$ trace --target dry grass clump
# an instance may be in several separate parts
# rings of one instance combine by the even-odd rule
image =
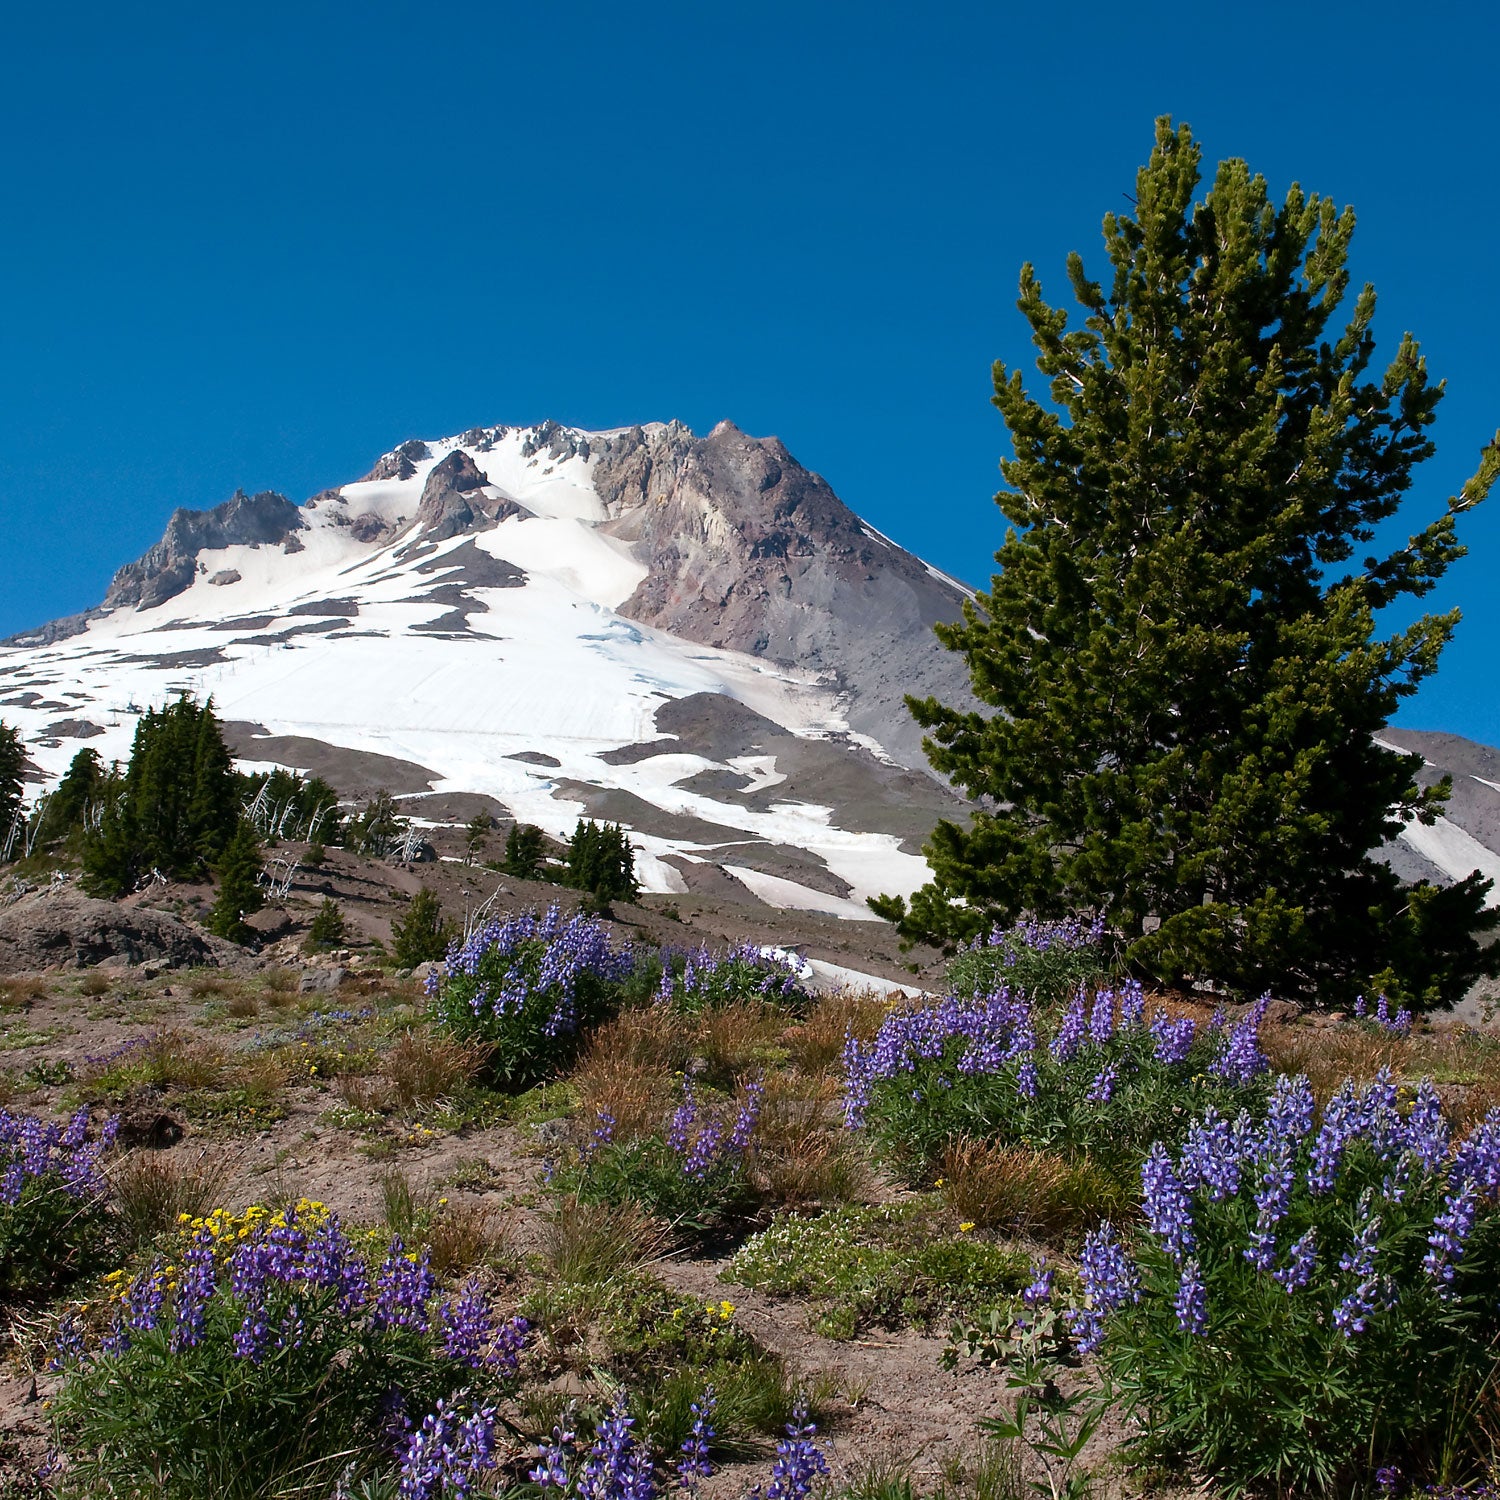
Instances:
[[[300,980],[297,971],[286,967],[275,967],[265,971],[262,977],[263,986],[270,995],[297,995]]]
[[[862,1041],[872,1040],[890,1008],[886,999],[868,992],[845,989],[820,997],[801,1022],[785,1030],[782,1041],[794,1066],[805,1073],[821,1073],[833,1068],[841,1058],[846,1038],[851,1034]]]
[[[633,1201],[620,1204],[586,1203],[573,1196],[563,1196],[543,1228],[542,1255],[548,1272],[554,1280],[572,1283],[605,1281],[638,1269],[660,1256],[670,1245],[670,1232]]]
[[[12,1010],[29,1008],[34,1003],[44,998],[46,991],[41,980],[33,978],[16,977],[12,978],[0,978],[0,1010]]]
[[[140,1083],[159,1089],[200,1089],[218,1087],[224,1078],[226,1056],[222,1048],[206,1038],[175,1028],[160,1028],[130,1051],[122,1050],[83,1070],[79,1075],[81,1084],[109,1087]]]
[[[663,1070],[660,1060],[642,1056],[635,1048],[617,1048],[610,1045],[610,1027],[604,1028],[594,1040],[569,1081],[577,1090],[582,1118],[592,1123],[602,1112],[614,1118],[616,1139],[636,1139],[654,1131],[671,1105],[673,1080]]]
[[[1261,1044],[1275,1071],[1307,1075],[1320,1105],[1340,1089],[1345,1079],[1368,1080],[1387,1067],[1395,1077],[1408,1073],[1414,1045],[1410,1039],[1359,1026],[1318,1027],[1294,1026],[1263,1026]]]
[[[514,1219],[483,1203],[464,1202],[444,1204],[438,1208],[423,1238],[433,1270],[440,1276],[456,1276],[480,1266],[492,1264],[509,1253],[514,1237]]]
[[[780,1041],[786,1025],[785,1013],[760,1001],[746,1001],[705,1010],[697,1015],[688,1036],[695,1058],[700,1058],[709,1079],[723,1083],[786,1058]],[[678,1018],[678,1024],[686,1029],[683,1018]]]
[[[109,992],[111,985],[109,978],[98,971],[91,971],[83,976],[80,980],[78,986],[79,993],[84,996],[93,998],[101,996]]]
[[[376,1076],[349,1073],[337,1075],[333,1089],[344,1104],[367,1115],[379,1115],[391,1112],[396,1106],[395,1089],[387,1079]]]
[[[1106,1218],[1118,1219],[1129,1214],[1133,1196],[1127,1186],[1086,1159],[1070,1161],[1054,1153],[966,1138],[949,1145],[941,1161],[939,1182],[946,1202],[959,1219],[986,1228],[1053,1242],[1071,1240]]]
[[[198,970],[189,975],[186,982],[189,993],[196,999],[216,998],[225,994],[230,988],[230,982],[222,975],[209,971]]]
[[[689,1056],[688,1027],[682,1018],[665,1005],[648,1005],[626,1011],[596,1029],[582,1061],[585,1068],[596,1055],[607,1054],[621,1062],[668,1075],[682,1070]]]
[[[453,1097],[477,1077],[486,1059],[487,1049],[480,1045],[463,1043],[451,1038],[409,1030],[403,1034],[381,1059],[381,1071],[389,1081],[397,1104],[403,1108],[419,1107]]]
[[[197,1218],[211,1211],[217,1204],[228,1175],[228,1164],[222,1159],[200,1153],[191,1160],[181,1154],[137,1150],[119,1159],[108,1169],[115,1215],[130,1244],[139,1246],[172,1229],[182,1214]]]
[[[809,1078],[783,1073],[768,1075],[755,1137],[754,1174],[758,1185],[774,1202],[787,1207],[807,1207],[860,1200],[868,1188],[870,1177],[867,1161],[855,1137],[837,1126],[838,1083],[830,1077]]]
[[[250,991],[232,995],[225,1005],[225,1012],[228,1016],[236,1018],[248,1018],[256,1016],[260,1008],[258,997]]]

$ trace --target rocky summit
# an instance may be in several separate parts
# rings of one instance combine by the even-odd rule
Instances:
[[[919,846],[935,820],[963,808],[927,771],[905,693],[968,698],[965,665],[938,644],[931,625],[959,617],[968,591],[867,525],[775,438],[751,438],[727,421],[702,438],[675,421],[594,434],[550,424],[477,428],[448,439],[407,441],[380,458],[365,477],[295,504],[277,493],[239,494],[210,510],[174,512],[161,542],[117,573],[101,606],[22,635],[0,647],[0,713],[23,728],[38,774],[57,775],[82,745],[123,760],[141,710],[183,690],[213,700],[243,762],[319,772],[350,795],[385,787],[414,818],[439,820],[455,792],[490,798],[497,810],[564,835],[581,815],[607,818],[629,829],[647,890],[732,892],[745,901],[866,918],[866,895],[915,889],[927,876]]]

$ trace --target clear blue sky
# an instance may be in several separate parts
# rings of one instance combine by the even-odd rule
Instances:
[[[754,434],[775,433],[871,522],[951,572],[982,582],[1003,524],[991,501],[1004,432],[988,401],[991,360],[1030,361],[1014,302],[1017,267],[1031,258],[1060,299],[1064,253],[1078,247],[1098,266],[1101,215],[1123,205],[1159,112],[1192,123],[1210,159],[1242,155],[1280,191],[1294,178],[1357,208],[1353,274],[1378,286],[1382,351],[1410,327],[1451,389],[1413,509],[1425,517],[1462,480],[1499,422],[1495,79],[1500,23],[1491,7],[1439,3],[1076,4],[496,4],[24,7],[8,12],[0,112],[5,312],[0,324],[0,635],[97,602],[113,569],[156,540],[172,507],[216,504],[239,486],[305,496],[360,475],[377,454],[407,437],[548,418],[592,428],[677,416],[701,432],[726,415]],[[1500,743],[1500,494],[1463,529],[1471,549],[1434,602],[1464,606],[1459,638],[1403,721]]]

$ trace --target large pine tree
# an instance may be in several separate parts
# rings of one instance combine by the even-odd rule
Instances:
[[[1450,1000],[1500,955],[1476,944],[1486,886],[1475,877],[1447,891],[1405,887],[1369,853],[1411,819],[1432,820],[1448,788],[1417,788],[1418,757],[1389,751],[1373,737],[1434,667],[1459,618],[1456,610],[1384,627],[1380,611],[1428,591],[1462,550],[1454,518],[1483,499],[1500,469],[1500,438],[1485,448],[1476,474],[1430,523],[1383,556],[1377,550],[1432,444],[1428,433],[1442,392],[1408,334],[1384,371],[1373,365],[1374,289],[1348,295],[1353,212],[1293,186],[1279,206],[1241,160],[1225,161],[1199,203],[1200,151],[1188,129],[1160,120],[1149,164],[1139,172],[1134,212],[1104,218],[1108,284],[1092,282],[1076,253],[1067,266],[1082,325],[1046,302],[1032,266],[1022,268],[1019,297],[1052,401],[1034,400],[1017,372],[995,365],[995,399],[1012,439],[998,503],[1010,523],[991,585],[940,638],[965,656],[986,715],[910,699],[934,766],[981,802],[968,828],[941,823],[926,849],[936,878],[911,901],[876,903],[911,935],[952,943],[994,919],[1088,907],[1124,933],[1130,960],[1148,973],[1335,997],[1374,978],[1429,1004]]]

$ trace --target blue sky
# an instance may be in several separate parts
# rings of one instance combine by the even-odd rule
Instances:
[[[1411,328],[1450,391],[1411,509],[1422,520],[1463,480],[1500,420],[1493,65],[1500,24],[1490,6],[1348,3],[1235,6],[809,3],[487,5],[16,7],[6,22],[7,81],[0,98],[5,316],[0,321],[0,635],[97,602],[114,568],[152,544],[173,507],[216,504],[240,485],[299,498],[354,477],[402,438],[546,418],[593,428],[677,416],[701,432],[726,415],[754,434],[774,433],[876,526],[962,578],[984,581],[1003,524],[991,501],[1004,431],[988,401],[990,361],[1030,362],[1014,284],[1028,258],[1060,299],[1069,248],[1099,265],[1099,219],[1129,192],[1160,112],[1191,122],[1210,160],[1242,155],[1280,191],[1293,179],[1357,208],[1353,274],[1378,286],[1382,350]],[[1463,527],[1471,550],[1432,601],[1465,609],[1458,640],[1401,721],[1500,743],[1500,494]]]

